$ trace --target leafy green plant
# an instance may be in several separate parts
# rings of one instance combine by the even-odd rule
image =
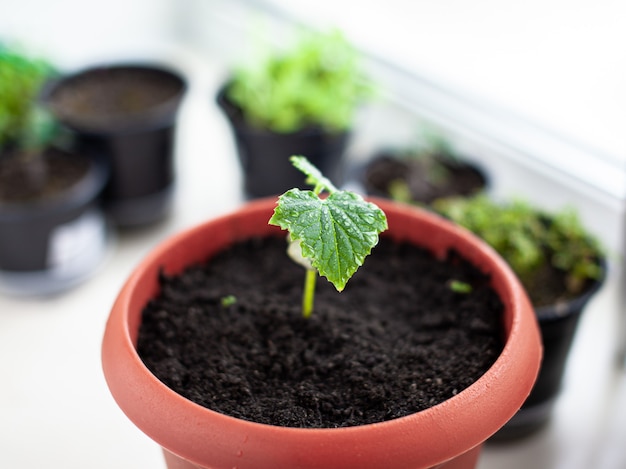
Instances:
[[[378,242],[378,234],[387,229],[387,219],[383,211],[373,203],[367,202],[359,195],[350,191],[339,190],[313,165],[303,156],[291,156],[291,163],[306,175],[307,184],[314,186],[313,190],[290,189],[279,197],[277,206],[269,222],[289,231],[290,243],[290,255],[307,268],[302,308],[304,318],[312,314],[317,273],[328,279],[338,291],[342,291],[351,277],[363,263],[364,259]],[[329,194],[325,197],[319,197],[324,190]]]
[[[227,89],[227,97],[242,110],[245,118],[252,125],[280,133],[291,133],[310,126],[320,126],[331,131],[343,131],[351,125],[357,105],[373,93],[360,68],[357,52],[349,44],[339,31],[328,33],[308,33],[291,49],[282,54],[272,55],[255,67],[237,69]]]
[[[28,57],[16,51],[0,45],[0,148],[11,145],[17,150],[29,153],[35,152],[52,139],[56,132],[56,123],[44,109],[36,104],[36,99],[42,85],[54,72],[53,68],[45,61]]]
[[[470,198],[452,198],[436,200],[433,207],[436,211],[473,232],[487,242],[507,261],[523,283],[536,306],[540,306],[536,295],[543,289],[537,284],[544,279],[542,270],[549,266],[565,274],[565,286],[570,297],[581,292],[588,280],[599,278],[602,272],[600,261],[603,251],[598,241],[584,229],[574,209],[566,209],[558,213],[548,213],[533,207],[525,201],[517,200],[505,204],[497,203],[483,194]]]

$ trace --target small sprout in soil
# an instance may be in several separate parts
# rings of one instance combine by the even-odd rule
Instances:
[[[456,280],[450,280],[448,283],[450,290],[456,293],[465,294],[471,293],[473,289],[471,285],[468,283],[462,281]]]
[[[237,298],[233,295],[227,295],[223,297],[222,297],[220,301],[222,307],[228,307],[233,305],[237,302]]]
[[[292,256],[295,251],[296,262],[306,266],[307,271],[303,296],[302,311],[305,318],[311,316],[317,273],[327,278],[340,292],[377,243],[379,233],[387,229],[387,219],[383,211],[373,203],[367,202],[359,195],[353,192],[338,189],[313,165],[304,156],[291,156],[291,163],[306,175],[306,182],[315,188],[311,191],[305,191],[295,188],[289,190],[279,197],[278,204],[268,223],[289,231],[290,244],[295,244],[289,250]],[[321,192],[327,192],[328,196],[320,199]]]

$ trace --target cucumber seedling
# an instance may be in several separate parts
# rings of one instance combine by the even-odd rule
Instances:
[[[315,188],[311,190],[290,189],[279,197],[277,205],[269,222],[289,232],[290,247],[288,251],[291,257],[307,268],[302,305],[302,314],[307,319],[312,313],[317,275],[325,276],[340,293],[351,277],[363,263],[364,259],[378,242],[378,234],[387,229],[387,219],[385,214],[377,205],[366,201],[359,195],[353,192],[338,189],[312,164],[304,156],[292,156],[290,160],[295,167],[306,175],[306,182]],[[327,192],[327,197],[320,197],[321,192]]]

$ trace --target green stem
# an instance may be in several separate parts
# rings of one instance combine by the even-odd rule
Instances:
[[[313,309],[314,298],[316,281],[317,277],[317,271],[315,270],[307,269],[305,278],[305,282],[303,295],[302,308],[302,313],[304,318],[308,318],[311,316]]]

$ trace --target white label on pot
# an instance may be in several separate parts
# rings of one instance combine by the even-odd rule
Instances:
[[[92,211],[84,214],[77,219],[69,223],[57,227],[53,230],[49,239],[48,256],[48,266],[55,269],[62,269],[72,265],[80,261],[81,256],[90,257],[89,252],[94,249],[100,249],[105,241],[106,232],[103,217],[97,212]]]

